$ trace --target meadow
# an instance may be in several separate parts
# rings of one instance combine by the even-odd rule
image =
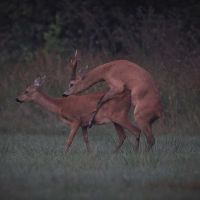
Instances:
[[[51,200],[74,199],[113,199],[117,200],[134,199],[154,199],[199,199],[200,193],[200,141],[199,130],[200,126],[199,97],[198,85],[193,86],[191,81],[186,85],[184,81],[176,82],[174,74],[158,67],[154,69],[150,62],[142,65],[151,72],[160,88],[164,109],[163,117],[155,123],[153,132],[156,139],[156,144],[151,152],[145,152],[146,139],[142,135],[139,153],[133,153],[130,134],[126,133],[128,137],[121,150],[118,154],[113,153],[117,139],[114,129],[111,125],[94,127],[88,132],[93,152],[87,154],[80,131],[76,136],[69,153],[64,154],[64,146],[69,130],[53,116],[32,103],[17,104],[14,99],[40,74],[47,74],[47,80],[42,90],[52,96],[60,96],[65,89],[70,72],[66,65],[69,59],[63,58],[59,55],[54,55],[42,52],[38,52],[32,61],[14,63],[2,65],[1,82],[1,104],[0,109],[1,113],[0,130],[0,200],[31,199]],[[91,58],[83,56],[81,66],[85,66],[86,62],[91,67],[101,62],[106,62],[108,57],[99,56]],[[105,89],[104,85],[97,85],[88,92]],[[188,80],[191,73],[186,76],[186,72],[179,77],[180,80]]]
[[[39,134],[39,130],[34,133],[28,134],[29,130],[25,133],[13,134],[0,134],[0,199],[4,200],[13,199],[46,199],[50,200],[57,199],[114,199],[118,200],[131,199],[192,199],[199,199],[200,193],[200,173],[199,169],[200,163],[200,137],[196,135],[191,136],[175,134],[162,135],[156,136],[156,144],[151,153],[144,152],[145,138],[142,136],[140,152],[136,154],[132,151],[131,142],[127,140],[118,154],[113,153],[115,142],[115,135],[111,126],[94,128],[90,132],[90,140],[92,147],[92,152],[88,154],[83,143],[80,132],[76,137],[70,152],[65,155],[63,146],[65,142],[66,134],[62,126],[59,128],[48,129],[48,133]]]

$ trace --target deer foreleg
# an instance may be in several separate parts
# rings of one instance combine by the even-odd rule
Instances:
[[[73,124],[72,123],[70,133],[67,139],[65,147],[65,152],[68,152],[70,147],[72,143],[76,133],[80,125],[80,122],[77,122]]]
[[[82,127],[83,138],[86,145],[87,151],[88,152],[92,151],[91,150],[88,137],[87,127]]]

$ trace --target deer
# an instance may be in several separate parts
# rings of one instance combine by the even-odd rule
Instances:
[[[89,143],[87,129],[89,120],[92,114],[95,109],[100,98],[102,98],[105,92],[96,92],[85,95],[72,95],[66,98],[57,98],[51,97],[44,93],[41,88],[44,82],[45,77],[37,77],[32,85],[28,86],[22,94],[16,98],[16,101],[20,103],[29,102],[31,101],[39,105],[48,111],[54,114],[68,126],[70,127],[70,132],[68,137],[66,141],[65,150],[67,153],[70,147],[77,132],[80,126],[82,128],[83,138],[86,145],[87,151],[90,152],[91,150]],[[126,136],[124,128],[128,129],[135,137],[133,149],[137,151],[139,147],[140,130],[136,127],[131,124],[128,119],[128,115],[130,107],[130,95],[127,91],[122,94],[118,96],[114,99],[103,105],[99,110],[95,117],[94,123],[98,125],[109,123],[113,123],[117,133],[118,137],[118,143],[114,152],[118,152],[124,142]]]
[[[155,143],[155,138],[152,132],[152,125],[155,121],[161,117],[163,110],[161,100],[158,89],[153,79],[148,71],[136,64],[127,60],[115,60],[110,62],[97,66],[89,71],[83,75],[78,77],[70,83],[71,87],[66,90],[63,94],[63,96],[68,96],[80,93],[82,91],[84,91],[95,84],[102,81],[106,82],[109,88],[109,89],[98,101],[96,109],[93,114],[89,122],[89,127],[93,126],[93,122],[98,111],[105,103],[113,99],[118,95],[123,93],[127,88],[130,93],[131,99],[131,103],[133,110],[133,115],[137,126],[146,136],[148,145],[147,150],[150,150]]]
[[[37,104],[52,113],[53,113],[65,124],[70,127],[70,132],[67,138],[65,146],[65,152],[68,152],[75,136],[79,128],[83,129],[82,130],[83,138],[88,152],[92,151],[91,150],[88,137],[88,124],[91,117],[99,101],[105,94],[105,92],[94,92],[89,94],[83,95],[71,95],[65,98],[57,98],[51,97],[46,94],[42,91],[42,87],[45,81],[45,76],[39,77],[34,80],[34,83],[27,87],[23,93],[17,97],[16,96],[16,101],[20,103],[28,102],[32,102]],[[94,124],[99,125],[110,123],[113,123],[116,133],[118,137],[118,141],[114,152],[118,152],[121,147],[126,139],[126,135],[124,129],[126,129],[131,132],[134,137],[133,145],[133,149],[137,152],[139,147],[140,131],[138,128],[131,124],[128,118],[128,114],[130,109],[131,103],[130,94],[127,90],[123,93],[118,95],[113,99],[104,104],[98,111],[94,119]],[[73,74],[72,78],[76,78],[75,69],[76,71],[77,61],[72,60],[71,62],[73,69]]]

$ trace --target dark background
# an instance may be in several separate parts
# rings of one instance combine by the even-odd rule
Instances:
[[[200,96],[200,4],[200,0],[170,0],[166,1],[162,0],[112,0],[104,1],[82,0],[34,0],[30,1],[26,0],[3,0],[0,4],[0,66],[1,72],[0,76],[1,90],[0,98],[1,102],[0,109],[8,114],[12,119],[13,111],[18,109],[17,105],[12,101],[26,86],[31,84],[38,75],[46,74],[48,78],[45,86],[45,90],[49,95],[60,96],[66,88],[71,72],[69,67],[66,67],[75,50],[78,49],[80,60],[77,73],[81,73],[98,65],[116,59],[127,59],[138,64],[149,71],[152,75],[158,86],[161,95],[165,113],[163,118],[165,125],[163,130],[167,128],[180,127],[184,120],[190,127],[189,123],[195,123],[198,127],[200,112],[199,108]],[[99,90],[105,88],[101,85],[96,84],[92,89]],[[6,123],[8,121],[5,114]],[[21,111],[17,114],[21,115]]]
[[[0,95],[2,102],[6,102],[22,88],[31,82],[33,78],[39,74],[47,74],[49,82],[47,84],[49,91],[55,95],[61,95],[66,86],[66,82],[71,72],[66,66],[75,49],[78,49],[80,56],[79,71],[92,68],[97,65],[116,59],[128,59],[140,65],[148,70],[156,81],[160,89],[165,110],[173,121],[179,119],[180,114],[185,117],[184,113],[196,111],[196,107],[199,103],[200,83],[200,0],[170,0],[166,1],[162,0],[109,0],[105,1],[101,0],[97,1],[91,0],[34,0],[30,1],[26,0],[2,0],[0,4],[0,58],[2,94]],[[97,91],[102,87],[96,86]],[[173,116],[177,116],[175,120]]]
[[[199,43],[200,15],[200,1],[196,0],[170,0],[166,1],[162,0],[97,0],[60,0],[56,1],[52,0],[2,0],[0,4],[0,50],[9,52],[9,57],[14,51],[14,58],[23,52],[32,51],[45,46],[49,49],[59,49],[60,52],[62,48],[84,48],[93,52],[105,50],[109,51],[113,55],[126,53],[130,47],[130,42],[135,45],[141,48],[148,54],[148,46],[142,41],[147,39],[142,33],[144,22],[149,24],[150,31],[154,29],[162,29],[161,25],[172,26],[177,26],[175,32],[179,31],[179,39],[186,40],[188,49],[192,39],[189,35],[191,31],[193,36]]]

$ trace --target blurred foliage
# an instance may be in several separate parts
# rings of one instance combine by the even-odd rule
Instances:
[[[0,97],[1,103],[0,108],[3,118],[7,124],[8,118],[13,118],[13,110],[15,110],[15,116],[21,120],[20,115],[21,111],[13,100],[24,88],[32,82],[34,78],[40,74],[46,74],[48,78],[45,89],[49,94],[60,96],[66,87],[70,72],[67,65],[75,49],[78,49],[80,54],[79,73],[83,73],[97,65],[119,58],[128,59],[140,65],[150,71],[160,89],[165,111],[163,122],[169,128],[180,127],[183,122],[187,122],[188,127],[200,127],[200,111],[199,107],[200,97],[200,33],[200,1],[194,0],[189,1],[179,0],[171,0],[167,1],[155,0],[149,1],[145,0],[137,1],[126,0],[122,1],[118,0],[114,1],[72,0],[60,0],[56,2],[52,0],[34,0],[30,1],[24,0],[2,0],[0,3],[0,46],[1,50],[0,55],[0,62],[1,66],[0,81],[1,90]],[[88,91],[99,90],[106,87],[98,84]],[[27,113],[31,115],[31,108]]]
[[[168,34],[165,30],[171,22],[177,27],[171,27],[178,29],[180,34],[179,39],[176,43],[180,43],[186,39],[182,37],[182,34],[189,34],[192,30],[194,38],[187,38],[187,41],[197,39],[195,33],[200,27],[200,13],[199,15],[200,2],[196,0],[187,1],[175,0],[164,1],[158,0],[148,1],[144,0],[138,1],[124,0],[126,1],[112,0],[105,1],[101,0],[97,1],[89,0],[61,0],[57,1],[49,0],[34,0],[30,1],[24,0],[2,0],[0,4],[0,21],[1,25],[0,36],[0,48],[12,55],[18,57],[23,53],[29,51],[33,51],[39,47],[45,46],[48,50],[56,48],[60,50],[64,47],[67,48],[84,48],[91,52],[97,51],[108,50],[113,54],[120,53],[128,53],[131,47],[130,44],[135,45],[143,49],[146,53],[150,53],[152,46],[162,48],[159,43],[160,41],[150,45],[147,37],[153,37],[155,42],[159,36],[166,41],[166,37],[173,37],[173,28]],[[168,23],[161,24],[164,21],[168,21]],[[142,29],[145,25],[146,29]]]

